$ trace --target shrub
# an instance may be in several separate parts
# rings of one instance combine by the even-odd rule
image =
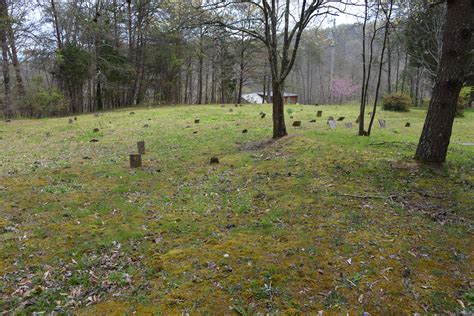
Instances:
[[[464,110],[467,105],[468,107],[470,95],[471,86],[466,86],[462,88],[459,95],[458,100],[456,111],[456,116],[459,117],[463,117],[464,115]]]
[[[395,93],[384,96],[383,101],[383,109],[389,111],[393,111],[404,112],[409,111],[409,108],[412,103],[412,101],[410,97],[404,94],[400,93]]]
[[[62,94],[57,88],[45,86],[42,77],[38,76],[33,78],[31,87],[28,89],[21,112],[32,117],[37,117],[54,116],[63,114],[66,108],[66,103]]]

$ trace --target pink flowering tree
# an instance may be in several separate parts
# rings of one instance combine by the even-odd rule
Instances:
[[[357,92],[359,91],[360,87],[360,86],[355,84],[351,79],[344,77],[346,78],[336,78],[332,81],[331,90],[332,95],[339,100],[339,105],[345,99],[351,97]]]

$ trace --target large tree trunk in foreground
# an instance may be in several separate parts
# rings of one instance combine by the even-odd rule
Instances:
[[[474,2],[471,0],[447,0],[447,8],[446,23],[443,38],[443,46],[439,72],[436,80],[423,129],[416,152],[415,158],[427,162],[436,162],[440,163],[445,161],[455,115],[458,98],[465,74],[466,67],[472,34],[474,10]]]
[[[272,96],[273,110],[273,138],[275,139],[283,137],[288,135],[285,124],[284,115],[284,101],[282,93],[282,85],[278,82],[273,82],[273,92]]]

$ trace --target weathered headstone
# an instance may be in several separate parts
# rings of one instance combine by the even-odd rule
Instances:
[[[137,144],[138,153],[141,155],[144,155],[145,153],[145,141],[138,141]]]
[[[352,122],[346,122],[345,125],[346,128],[351,129],[352,129],[353,125],[352,126]]]
[[[407,122],[405,125],[405,127],[410,127],[411,126],[410,122]]]
[[[197,134],[199,132],[197,131],[193,131],[193,134]]]
[[[149,124],[144,124],[143,126],[144,128],[148,128],[149,126]]]
[[[246,129],[242,130],[242,133],[247,133],[248,131],[249,130]]]
[[[340,117],[339,117],[337,121],[342,121],[346,118],[342,116]]]
[[[73,123],[73,119],[71,118],[69,118],[69,124],[72,124]]]
[[[378,119],[379,124],[380,128],[385,128],[386,126],[386,121],[383,119]]]
[[[266,113],[262,113],[264,112],[260,113],[260,117],[263,119],[264,117],[265,119]]]
[[[130,154],[130,168],[140,168],[142,166],[142,162],[141,155],[139,154]]]
[[[93,131],[94,133],[99,132],[99,128],[94,128]]]
[[[196,123],[196,124],[200,122],[200,119],[196,119],[195,118],[194,123]]]
[[[74,120],[77,121],[77,117],[75,115]]]
[[[211,157],[210,162],[210,164],[219,164],[219,160],[218,158],[214,156],[215,157]]]
[[[322,117],[323,111],[317,111],[317,117]]]
[[[300,127],[301,125],[301,121],[294,121],[292,125],[292,126],[296,127]]]
[[[337,126],[336,121],[332,120],[328,120],[328,122],[327,122],[331,129],[336,129]]]
[[[310,119],[310,123],[315,123],[316,121],[316,119],[312,119],[311,121]]]

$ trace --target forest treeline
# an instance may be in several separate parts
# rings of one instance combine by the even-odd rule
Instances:
[[[0,0],[3,87],[1,95],[3,116],[19,115],[37,117],[97,111],[147,103],[167,104],[242,103],[242,93],[260,91],[269,94],[272,87],[271,71],[265,46],[253,36],[213,22],[214,11],[194,1],[148,0]],[[394,11],[389,29],[378,29],[376,11],[369,12],[365,37],[373,49],[374,68],[379,61],[384,33],[388,33],[384,55],[381,89],[383,93],[402,91],[411,95],[415,105],[426,104],[433,84],[441,53],[441,42],[445,10],[445,6],[425,7],[422,0],[410,0]],[[285,83],[285,91],[299,94],[299,103],[339,103],[360,98],[360,87],[363,80],[361,58],[363,38],[362,19],[352,24],[333,24],[330,16],[320,16],[308,26],[303,34],[293,67]],[[243,9],[234,13],[240,16],[239,23],[252,23],[249,13]],[[367,84],[375,86],[377,77],[373,76]]]

